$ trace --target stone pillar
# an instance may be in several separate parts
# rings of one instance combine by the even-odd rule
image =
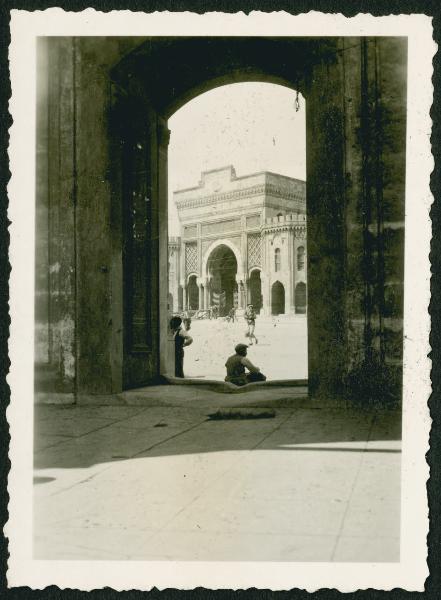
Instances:
[[[238,310],[241,311],[245,308],[245,293],[243,279],[243,275],[236,275],[236,281],[238,288]]]
[[[46,61],[47,83],[42,76],[38,78],[37,116],[38,136],[37,159],[36,252],[37,264],[35,284],[36,366],[43,362],[42,379],[46,385],[40,388],[39,369],[36,370],[36,390],[76,393],[78,386],[78,328],[75,291],[78,279],[78,254],[80,249],[78,243],[78,186],[75,190],[74,145],[78,135],[75,126],[75,108],[78,103],[78,92],[73,67],[75,38],[49,38],[50,41],[40,42],[38,46],[38,59]],[[89,280],[96,280],[96,287],[108,285],[107,273],[100,272],[100,266],[107,263],[108,256],[99,244],[107,242],[105,228],[101,221],[96,224],[100,231],[98,246],[100,263],[94,254],[88,258]],[[108,324],[108,304],[105,298],[102,302],[102,314],[98,315],[95,331],[102,326],[102,336],[108,348],[112,347],[112,332]],[[100,355],[99,365],[105,364],[102,387],[107,390],[112,386],[110,362]],[[105,198],[102,207],[103,222],[107,216]],[[46,267],[42,274],[39,266],[39,260]],[[87,331],[80,332],[86,336],[92,327],[86,327]],[[43,243],[43,233],[45,229],[47,243]]]
[[[268,304],[267,283],[266,268],[267,263],[266,252],[267,237],[263,232],[261,235],[261,286],[262,302],[261,315],[264,316],[268,315]]]
[[[198,300],[198,305],[199,309],[203,309],[203,307],[204,301],[203,303],[204,297],[204,289],[202,284],[198,284],[198,295],[199,293]]]
[[[188,308],[188,301],[187,286],[185,283],[183,286],[183,311],[186,311]]]
[[[204,309],[207,310],[210,308],[210,303],[211,305],[210,298],[210,283],[208,278],[206,278],[204,284],[203,288],[204,290]]]
[[[289,267],[288,276],[288,280],[289,296],[290,300],[289,305],[287,303],[287,314],[295,314],[295,281],[296,267],[295,263],[296,257],[294,249],[295,241],[295,230],[291,229],[288,233],[288,263]]]
[[[245,281],[248,273],[248,260],[247,245],[246,222],[246,215],[242,215],[241,218],[241,258],[242,264],[238,266],[238,273],[243,272],[244,276],[243,280]]]
[[[201,231],[201,224],[197,222],[197,271],[198,277],[202,277],[202,252]],[[199,301],[199,305],[200,307],[200,303]]]
[[[168,312],[166,309],[169,290],[168,285],[169,278],[168,271],[169,261],[168,238],[168,221],[167,217],[168,197],[168,149],[170,134],[166,119],[158,115],[157,121],[158,171],[157,189],[159,210],[158,219],[159,269],[158,273],[159,311],[159,371],[161,375],[173,375],[175,370],[174,336],[169,327],[169,319],[177,304],[178,285],[177,280],[178,246],[173,246],[173,270],[175,274],[172,291],[173,299],[173,304]],[[163,272],[167,272],[167,277],[160,276]]]
[[[186,274],[185,267],[185,253],[186,255],[185,245],[181,237],[181,242],[179,256],[179,275],[181,283],[181,285],[184,289],[185,285],[185,278]]]

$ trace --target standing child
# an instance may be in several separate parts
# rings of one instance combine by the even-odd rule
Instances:
[[[246,335],[250,341],[250,345],[253,345],[253,338],[258,345],[258,340],[254,334],[255,326],[256,314],[252,304],[248,304],[244,316],[246,320],[248,327]]]

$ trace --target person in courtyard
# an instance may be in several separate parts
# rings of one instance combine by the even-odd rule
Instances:
[[[252,304],[248,304],[244,316],[247,323],[248,327],[247,331],[245,335],[250,339],[250,345],[253,345],[253,338],[256,344],[258,344],[258,340],[254,333],[255,328],[256,314],[254,308]]]
[[[175,316],[170,319],[170,329],[174,332],[175,355],[175,377],[184,378],[183,366],[184,360],[184,347],[188,346],[194,341],[183,325],[182,317]]]
[[[235,322],[235,318],[236,312],[234,305],[230,310],[228,316],[228,322],[232,322],[233,323]]]
[[[240,386],[253,382],[266,381],[266,377],[261,373],[259,368],[251,363],[247,356],[248,345],[239,343],[235,347],[235,354],[228,358],[225,364],[227,371],[225,381]],[[247,368],[248,374],[246,371]]]

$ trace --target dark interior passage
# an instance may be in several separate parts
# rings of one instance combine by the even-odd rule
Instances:
[[[271,311],[273,315],[285,314],[285,290],[283,285],[278,280],[272,285],[271,296]]]
[[[199,295],[198,288],[195,275],[193,275],[189,278],[188,287],[188,308],[191,310],[199,310]]]
[[[220,316],[225,316],[237,302],[237,285],[236,281],[237,267],[237,262],[233,251],[228,247],[223,244],[214,249],[208,261],[208,269],[211,280],[211,304],[218,307]]]
[[[254,270],[251,274],[249,281],[249,301],[253,306],[256,312],[259,313],[262,306],[262,292],[261,285],[260,270]]]

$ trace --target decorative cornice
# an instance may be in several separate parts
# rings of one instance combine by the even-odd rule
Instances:
[[[270,183],[266,183],[253,186],[245,189],[233,190],[224,193],[212,194],[198,198],[178,200],[175,203],[178,210],[207,206],[225,201],[238,200],[255,196],[270,195],[273,197],[294,201],[302,204],[306,204],[306,195],[301,195],[297,193],[291,193],[285,189]]]
[[[270,234],[275,232],[294,231],[299,234],[303,234],[306,236],[307,227],[303,224],[289,223],[285,222],[285,223],[276,224],[272,225],[267,225],[262,227],[262,234]]]

